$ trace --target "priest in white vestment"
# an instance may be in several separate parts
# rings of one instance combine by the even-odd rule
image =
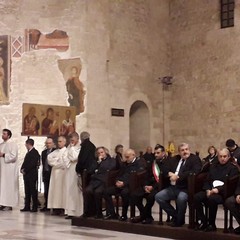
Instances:
[[[48,201],[48,208],[56,209],[56,214],[61,214],[60,209],[64,209],[65,207],[65,199],[66,195],[65,186],[65,178],[66,166],[64,160],[67,156],[66,143],[66,138],[62,136],[61,136],[59,137],[58,138],[58,149],[57,149],[48,155],[47,160],[48,158],[48,164],[53,167],[52,168],[50,180],[49,190]]]
[[[19,197],[19,175],[18,160],[17,162],[18,156],[18,149],[17,144],[16,144],[10,140],[12,133],[9,129],[3,129],[2,133],[2,137],[3,141],[0,145],[0,206],[1,204],[0,210],[12,210],[12,207],[14,207],[18,205]]]
[[[81,181],[81,177],[78,178],[77,174],[75,170],[78,159],[79,152],[81,147],[80,146],[79,137],[78,133],[75,132],[70,135],[70,143],[68,147],[67,148],[67,158],[65,159],[66,169],[65,187],[66,189],[66,201],[65,212],[68,216],[67,215],[66,219],[70,219],[74,216],[80,216],[83,212],[83,201],[82,192],[78,186],[78,184],[82,184],[81,183],[77,181]]]

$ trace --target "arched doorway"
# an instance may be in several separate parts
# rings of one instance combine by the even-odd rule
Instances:
[[[132,105],[130,109],[130,117],[129,115],[130,123],[130,127],[129,125],[130,131],[130,148],[134,149],[138,156],[140,151],[145,151],[146,147],[149,146],[150,142],[150,127],[149,110],[146,104],[142,101],[137,101],[132,104]]]

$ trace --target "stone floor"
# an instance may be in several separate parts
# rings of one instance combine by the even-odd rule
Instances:
[[[61,239],[68,240],[82,239],[86,240],[97,239],[107,239],[120,240],[125,239],[130,240],[134,239],[143,240],[145,239],[152,240],[156,239],[161,240],[166,238],[153,237],[138,235],[131,234],[119,232],[96,229],[81,227],[77,227],[71,226],[71,221],[64,218],[65,217],[51,216],[51,215],[38,212],[39,213],[25,213],[19,212],[19,208],[16,208],[9,212],[0,211],[0,239],[12,239],[16,240],[20,239],[29,240],[57,240]],[[223,215],[222,206],[219,209],[217,220],[217,226],[221,228],[223,227]],[[158,207],[155,203],[153,210],[155,219],[158,219]]]

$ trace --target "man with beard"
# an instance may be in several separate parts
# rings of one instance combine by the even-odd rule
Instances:
[[[195,155],[190,153],[189,145],[187,143],[183,143],[178,146],[179,155],[177,155],[170,160],[167,169],[170,186],[162,190],[154,196],[156,201],[168,215],[172,216],[173,220],[171,224],[172,227],[180,227],[185,224],[185,214],[187,206],[188,195],[187,193],[188,181],[188,177],[191,172],[196,174],[200,172],[202,166],[201,161],[199,157]],[[176,210],[170,203],[171,199],[176,201]]]
[[[147,175],[145,182],[145,185],[131,195],[131,202],[135,205],[136,205],[139,210],[140,214],[140,216],[132,218],[130,222],[135,223],[141,222],[144,224],[151,224],[153,220],[152,213],[152,207],[154,204],[155,200],[155,196],[158,191],[158,186],[160,171],[164,178],[165,176],[166,178],[167,172],[166,165],[168,160],[167,159],[165,149],[162,145],[157,144],[155,148],[154,147],[155,160],[151,163],[151,168],[147,169],[148,170]],[[146,200],[146,204],[144,207],[143,202],[143,198],[147,199]]]

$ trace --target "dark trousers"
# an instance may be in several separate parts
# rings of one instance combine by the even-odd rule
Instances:
[[[38,207],[38,200],[37,183],[37,179],[26,178],[24,179],[25,197],[25,207],[23,208],[30,209],[31,200],[32,198],[32,209],[37,209]]]
[[[194,206],[196,210],[197,217],[202,223],[211,225],[215,226],[216,217],[217,213],[218,206],[219,204],[223,204],[223,200],[222,196],[218,194],[214,194],[208,197],[207,196],[205,191],[202,191],[194,195]],[[209,217],[206,216],[203,209],[204,205],[208,207],[209,211]]]
[[[236,203],[236,198],[234,196],[230,196],[232,197],[227,198],[224,205],[225,205],[225,206],[232,214],[240,226],[240,205]]]
[[[88,215],[92,215],[96,212],[97,217],[98,216],[102,215],[102,200],[104,188],[104,186],[102,185],[95,187],[90,183],[86,188],[84,194],[83,193],[84,199],[84,213]],[[93,211],[93,209],[96,210],[96,211]],[[93,205],[90,204],[94,203],[93,204]]]
[[[152,208],[154,204],[155,200],[155,196],[157,192],[158,191],[153,190],[151,193],[147,193],[143,191],[136,192],[131,195],[131,204],[136,205],[140,213],[141,219],[152,219]],[[144,207],[143,203],[143,199],[145,198],[146,200],[146,204]]]
[[[127,215],[128,208],[129,204],[129,197],[130,199],[129,189],[128,187],[120,188],[114,187],[110,187],[106,189],[104,193],[104,198],[106,202],[107,206],[107,212],[111,214],[112,215],[116,215],[114,208],[113,202],[112,199],[112,195],[120,195],[122,199],[122,216],[126,217]]]
[[[47,208],[48,196],[49,189],[50,179],[50,174],[52,173],[48,172],[45,172],[43,177],[44,189],[44,197],[45,201],[44,206],[45,207]]]

